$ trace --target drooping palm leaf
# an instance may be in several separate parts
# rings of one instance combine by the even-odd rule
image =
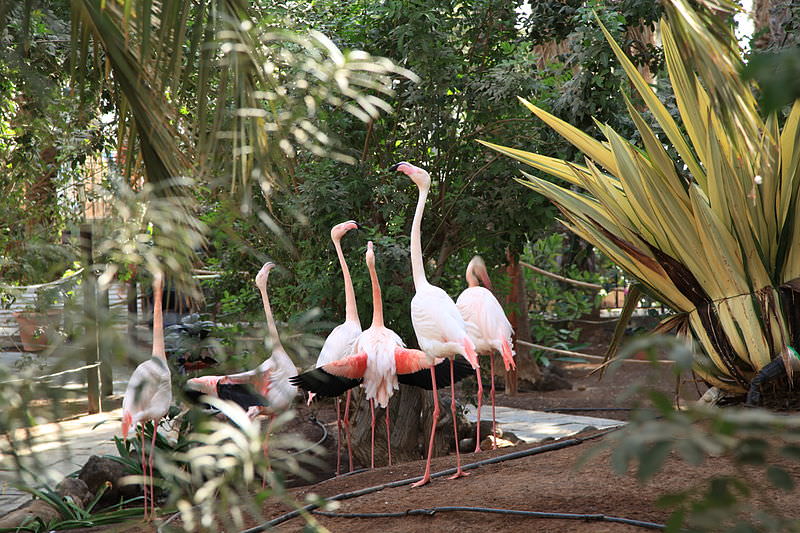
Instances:
[[[638,279],[682,317],[669,323],[692,335],[700,349],[695,370],[710,383],[736,392],[747,388],[754,373],[783,351],[786,345],[800,342],[800,313],[793,312],[800,270],[800,217],[796,213],[799,179],[800,103],[796,104],[781,132],[775,117],[760,118],[752,86],[740,79],[741,58],[729,29],[718,21],[719,14],[694,9],[684,0],[670,0],[661,26],[667,66],[683,125],[683,131],[607,31],[605,35],[636,91],[666,136],[657,135],[632,103],[628,102],[629,112],[642,138],[643,147],[635,147],[607,126],[599,125],[607,141],[596,141],[531,104],[524,104],[586,155],[585,166],[491,144],[483,144],[584,189],[583,195],[528,173],[521,182],[551,199],[563,213],[569,228],[599,248]],[[681,160],[673,162],[662,144],[672,143]],[[714,8],[733,8],[719,1]]]

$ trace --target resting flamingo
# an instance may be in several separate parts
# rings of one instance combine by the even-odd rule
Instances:
[[[389,169],[405,173],[418,186],[419,194],[411,232],[411,260],[413,277],[416,293],[411,302],[411,319],[420,348],[431,356],[449,358],[452,366],[454,358],[459,354],[465,357],[476,372],[478,387],[478,397],[482,396],[482,385],[479,366],[474,344],[467,332],[465,323],[454,302],[444,290],[429,283],[425,275],[421,243],[421,223],[431,180],[428,172],[407,162],[399,162]],[[421,486],[430,482],[430,465],[434,442],[435,428],[439,417],[438,398],[434,390],[434,412],[428,456],[423,478],[412,486]],[[468,475],[461,470],[461,465],[456,418],[455,388],[451,388],[451,411],[453,420],[457,460],[457,472],[450,479]],[[480,443],[480,412],[478,412],[478,432],[477,439]]]
[[[282,346],[272,312],[267,292],[267,283],[269,272],[275,267],[274,263],[269,262],[264,264],[256,277],[256,284],[260,292],[268,325],[269,337],[273,342],[272,355],[255,369],[225,376],[203,376],[188,380],[186,393],[192,400],[198,400],[201,394],[233,401],[241,406],[251,418],[264,414],[272,418],[277,414],[288,409],[297,393],[297,389],[288,379],[297,374],[296,367]]]
[[[341,246],[341,240],[348,231],[359,228],[358,224],[351,220],[334,226],[331,230],[331,236],[343,274],[345,290],[345,321],[333,329],[326,339],[319,355],[315,366],[320,367],[352,354],[353,346],[362,329],[358,313],[354,288],[348,267]],[[349,411],[351,399],[351,391],[347,390],[343,421],[340,414],[341,410],[341,400],[338,396],[335,400],[337,419],[337,464],[336,471],[338,476],[341,472],[341,435],[343,426],[346,435],[349,465],[349,470],[353,471],[353,463],[349,422]],[[310,404],[315,394],[310,391],[307,403]]]
[[[500,304],[491,291],[491,284],[485,264],[480,256],[474,256],[467,266],[466,275],[468,286],[458,297],[456,304],[465,322],[478,354],[490,354],[491,392],[493,431],[492,447],[496,448],[496,430],[494,364],[495,352],[501,352],[506,371],[515,368],[514,353],[512,346],[513,329]],[[479,396],[477,410],[481,410],[481,397]],[[480,440],[476,444],[476,452],[480,450]],[[479,278],[483,281],[485,287],[480,287]]]
[[[144,490],[144,516],[146,520],[155,518],[155,502],[153,480],[153,461],[156,435],[160,421],[167,413],[172,401],[171,373],[167,361],[164,340],[162,303],[163,299],[163,275],[159,272],[154,275],[153,286],[153,330],[152,357],[137,366],[131,376],[125,391],[122,407],[122,435],[126,439],[131,428],[141,424],[141,438],[142,470]],[[145,461],[145,445],[144,424],[148,421],[153,421],[153,432],[149,456],[149,461]],[[149,464],[149,497],[148,494],[148,476],[145,463]],[[148,516],[148,498],[153,513]]]
[[[374,436],[375,426],[374,403],[385,409],[391,397],[398,386],[398,382],[436,390],[436,379],[424,379],[425,369],[430,368],[432,374],[437,375],[444,369],[439,362],[420,350],[407,349],[401,338],[384,324],[381,290],[376,270],[373,244],[370,240],[367,247],[366,260],[371,280],[373,301],[373,318],[371,327],[360,334],[355,342],[352,355],[327,364],[297,376],[292,381],[302,388],[316,393],[321,396],[335,396],[363,382],[366,397],[370,402],[372,427],[371,465],[374,469]],[[386,408],[387,443],[389,454],[389,463],[391,466],[391,449],[389,413]],[[463,366],[458,373],[459,379],[467,375]]]

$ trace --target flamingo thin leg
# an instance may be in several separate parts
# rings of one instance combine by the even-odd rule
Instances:
[[[491,389],[490,395],[491,399],[492,409],[492,436],[492,449],[496,449],[497,445],[496,441],[497,437],[496,416],[495,409],[495,390],[494,367],[494,360],[495,356],[493,351],[490,356]]]
[[[342,422],[340,412],[340,406],[341,402],[340,398],[336,398],[335,400],[337,419],[337,459],[336,474],[338,477],[341,473],[341,448],[342,426]]]
[[[388,404],[385,410],[385,415],[386,431],[387,439],[388,461],[388,466],[392,466],[391,445],[390,432],[389,409]]]
[[[461,464],[458,435],[457,426],[456,409],[454,379],[454,359],[450,359],[451,385],[451,413],[454,431],[457,462],[457,471],[454,475],[449,477],[448,479],[454,479],[468,475],[468,474],[461,469]]]
[[[375,423],[374,404],[374,400],[370,399],[371,419],[371,468],[373,469],[375,468],[374,461],[374,454],[375,432]]]
[[[154,480],[154,475],[153,471],[155,443],[157,434],[158,421],[153,421],[153,433],[151,441],[151,446],[149,458],[150,492],[150,502],[152,511],[151,518],[154,519],[156,514],[155,507]]]
[[[476,446],[474,452],[478,452],[481,451],[480,443],[481,443],[480,427],[483,390],[480,368],[476,369],[477,384],[478,386],[477,399],[477,409],[476,440]]]
[[[269,440],[271,429],[272,424],[274,420],[274,415],[269,415],[266,433],[263,444],[263,451],[265,458],[267,461],[267,469],[268,473],[271,469],[271,466],[269,460]],[[266,485],[266,475],[262,479],[262,490]]]
[[[141,433],[141,449],[142,477],[143,481],[142,482],[144,502],[144,518],[146,522],[148,515],[148,489],[147,474],[145,452],[145,443],[144,424],[140,425]]]
[[[344,426],[347,442],[348,452],[349,468],[349,472],[353,472],[353,462],[351,441],[350,426],[349,412],[351,397],[351,392],[349,389],[346,394],[346,398],[344,416]]]
[[[434,447],[435,433],[440,413],[438,394],[435,372],[432,366],[430,370],[432,379],[433,395],[434,407],[432,419],[432,425],[428,452],[424,474],[421,480],[412,484],[412,487],[420,487],[430,482],[431,459]]]

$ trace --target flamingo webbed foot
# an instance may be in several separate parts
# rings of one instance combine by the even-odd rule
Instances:
[[[448,477],[447,479],[451,480],[456,479],[463,477],[469,476],[470,474],[471,473],[460,470],[453,474],[454,475]]]

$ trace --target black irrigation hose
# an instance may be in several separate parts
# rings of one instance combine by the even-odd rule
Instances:
[[[620,429],[616,427],[607,429],[586,437],[578,437],[511,453],[468,464],[462,466],[462,471],[471,470],[486,465],[499,463],[524,457],[557,450],[580,444],[586,441],[598,438],[618,429]],[[400,480],[351,492],[343,493],[324,499],[324,501],[340,501],[358,497],[386,489],[399,487],[411,484],[422,479],[422,475],[417,477]],[[319,504],[310,504],[304,507],[280,516],[265,523],[243,531],[240,533],[259,533],[301,515],[304,512],[309,512],[319,508]],[[431,474],[431,479],[449,475],[457,472],[456,467]]]
[[[534,518],[613,522],[650,529],[663,529],[667,526],[662,524],[600,514],[586,514],[543,512],[464,506],[448,506],[423,509],[413,509],[401,512],[371,513],[340,513],[315,510],[311,512],[321,516],[336,518],[396,518],[417,515],[432,516],[439,512],[481,512],[506,515],[513,515]]]
[[[567,407],[565,408],[556,408],[540,409],[540,411],[545,412],[591,412],[614,411],[622,411],[626,412],[635,410],[634,408],[618,407],[609,407],[605,408],[593,407]]]

